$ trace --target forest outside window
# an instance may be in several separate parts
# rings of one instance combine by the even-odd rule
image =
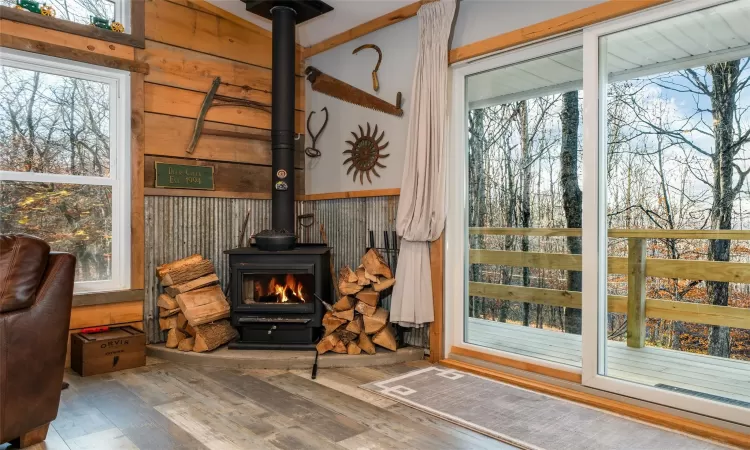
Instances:
[[[130,225],[129,220],[129,73],[3,49],[0,53],[0,233],[25,233],[37,236],[50,243],[52,250],[73,253],[77,258],[76,291],[85,292],[120,290],[129,288]]]

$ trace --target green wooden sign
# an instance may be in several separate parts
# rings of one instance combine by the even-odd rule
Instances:
[[[155,181],[155,187],[160,188],[193,189],[214,190],[214,168],[210,166],[197,166],[173,164],[155,162],[155,169],[156,174]]]

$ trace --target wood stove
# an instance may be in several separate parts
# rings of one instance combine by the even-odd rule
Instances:
[[[272,186],[272,225],[270,230],[264,230],[255,236],[256,246],[227,251],[232,278],[231,295],[231,322],[240,332],[240,339],[230,344],[231,349],[314,349],[320,333],[323,305],[320,300],[331,301],[330,252],[328,246],[316,244],[296,244],[294,206],[294,142],[296,46],[295,25],[332,10],[330,6],[319,0],[245,0],[247,11],[273,20],[272,35]]]
[[[332,298],[332,281],[330,275],[330,251],[327,246],[319,244],[298,244],[293,250],[281,251],[263,251],[256,247],[240,248],[228,251],[232,281],[230,298],[232,311],[230,320],[240,333],[240,339],[230,344],[231,349],[312,349],[319,336],[324,307],[318,298],[328,301]]]

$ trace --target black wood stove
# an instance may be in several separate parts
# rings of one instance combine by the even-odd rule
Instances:
[[[256,246],[227,251],[231,273],[231,322],[240,332],[240,339],[228,345],[234,349],[314,349],[319,336],[323,311],[321,300],[330,301],[332,297],[329,247],[319,244],[296,244],[294,208],[294,136],[296,25],[332,10],[330,6],[319,0],[270,0],[256,1],[246,0],[246,10],[273,21],[272,38],[272,229],[262,231],[255,236]]]
[[[316,297],[329,301],[333,295],[329,268],[330,252],[328,246],[317,244],[298,244],[294,249],[283,251],[264,251],[256,247],[240,248],[228,251],[232,279],[231,294],[231,322],[240,331],[240,339],[230,344],[230,348],[241,349],[288,349],[293,350],[312,349],[319,336],[324,307]]]

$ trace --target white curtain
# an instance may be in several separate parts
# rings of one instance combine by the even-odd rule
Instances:
[[[404,168],[397,217],[396,230],[402,238],[391,307],[391,321],[410,327],[419,327],[434,320],[429,251],[429,242],[436,240],[442,233],[445,221],[446,131],[448,124],[448,63],[449,39],[456,6],[455,0],[442,0],[424,5],[418,11],[420,35],[410,106],[410,116]]]

